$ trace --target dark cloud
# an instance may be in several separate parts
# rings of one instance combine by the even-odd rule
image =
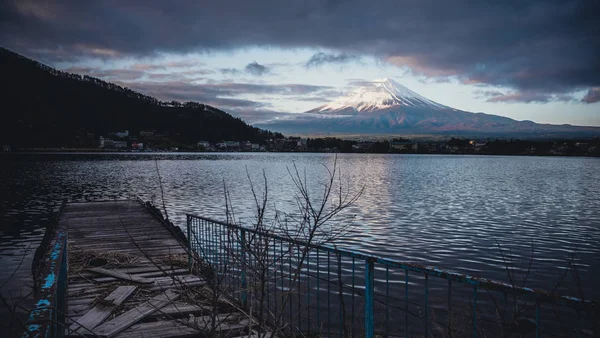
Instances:
[[[271,110],[269,109],[257,108],[253,109],[233,108],[228,111],[228,112],[237,117],[238,117],[251,124],[264,124],[271,123],[275,121],[286,119],[291,119],[295,118],[299,114],[288,113]]]
[[[235,68],[222,68],[218,70],[225,75],[231,75],[235,76],[244,74],[248,74],[256,76],[260,76],[271,73],[271,69],[268,67],[260,64],[255,61],[250,63],[245,66],[243,70]]]
[[[487,102],[521,103],[547,103],[557,101],[572,101],[574,100],[573,96],[562,94],[563,95],[549,94],[543,92],[535,91],[515,91],[507,93],[503,93],[498,91],[482,91],[481,94],[488,97]]]
[[[203,75],[204,70],[169,73],[149,73],[141,70],[129,69],[102,69],[90,67],[69,67],[61,70],[69,72],[97,77],[107,81],[113,81],[126,84],[128,86],[135,86],[146,94],[162,99],[167,99],[204,101],[212,97],[235,96],[251,94],[258,95],[283,95],[288,97],[309,95],[330,96],[336,96],[341,93],[328,86],[297,84],[267,84],[223,82],[196,83],[203,78],[187,77],[191,75]],[[179,97],[168,96],[172,94]]]
[[[352,55],[346,53],[336,54],[328,54],[322,52],[314,54],[306,63],[305,66],[308,68],[321,66],[325,64],[332,64],[330,63],[339,64],[346,63],[352,61],[356,61],[360,60],[360,57]]]
[[[70,67],[61,69],[65,71],[82,75],[87,75],[100,78],[106,81],[115,82],[115,81],[128,82],[147,80],[158,81],[180,81],[184,82],[195,81],[202,79],[204,75],[210,74],[214,71],[204,69],[200,69],[181,71],[165,72],[165,69],[157,65],[135,64],[129,68],[102,69],[91,67]],[[157,70],[163,71],[160,73],[152,72]]]
[[[280,95],[305,95],[330,90],[332,87],[326,86],[295,84],[265,84],[243,83],[215,83],[199,85],[197,86],[202,86],[206,88],[210,88],[218,92],[219,95],[227,95],[229,96],[247,94],[257,94]]]
[[[237,75],[241,73],[241,71],[237,69],[233,68],[223,68],[218,70],[225,75]]]
[[[324,94],[316,96],[305,96],[291,97],[290,100],[299,101],[312,102],[316,104],[319,104],[331,102],[333,97],[334,98],[339,97],[342,93],[338,92],[337,91],[335,96]]]
[[[140,79],[146,75],[145,71],[133,69],[101,69],[89,67],[70,67],[62,70],[67,72],[96,77],[108,81],[132,81]]]
[[[247,64],[244,68],[246,72],[256,76],[261,76],[270,72],[270,69],[263,65],[259,64],[255,61],[254,62]]]
[[[475,94],[485,97],[493,97],[505,95],[501,91],[495,90],[477,90],[476,89]]]
[[[74,0],[54,1],[8,0],[0,3],[0,44],[44,62],[91,56],[108,59],[132,56],[150,56],[160,52],[185,53],[195,51],[230,50],[254,46],[290,48],[325,48],[337,52],[331,60],[338,60],[340,55],[372,55],[399,66],[408,66],[416,73],[429,77],[456,77],[464,83],[477,83],[506,87],[524,92],[535,92],[552,95],[600,87],[600,33],[597,16],[600,11],[599,1],[536,0],[528,1],[512,0],[493,3],[466,0],[402,2],[394,0],[380,1],[374,4],[367,0],[345,1],[312,0],[296,1],[261,0],[249,2],[226,0],[216,2],[180,1],[175,5],[160,0],[106,1],[84,1]],[[328,61],[327,57],[317,57],[315,62]]]
[[[240,99],[221,96],[232,96],[234,91],[228,89],[218,85],[197,85],[190,83],[175,81],[166,81],[162,82],[140,82],[130,83],[126,82],[118,84],[165,101],[177,100],[178,101],[195,101],[215,106],[223,109],[242,108],[262,108],[268,106],[268,104],[251,100]]]
[[[428,77],[424,78],[420,78],[419,81],[420,82],[424,84],[437,83],[451,83],[452,81],[450,78],[446,77],[433,77],[429,78]]]
[[[587,104],[593,103],[600,102],[600,88],[591,88],[593,89],[589,89],[589,90],[585,96],[583,97],[582,102],[589,103]]]
[[[235,116],[243,118],[247,123],[263,123],[285,117],[298,116],[293,114],[288,114],[270,110],[271,104],[255,100],[240,98],[242,96],[250,94],[265,94],[271,97],[277,95],[285,96],[287,99],[294,100],[300,97],[314,99],[317,103],[320,98],[337,93],[329,87],[295,84],[285,84],[277,85],[242,83],[213,83],[199,84],[179,79],[169,81],[169,78],[164,78],[163,81],[139,81],[133,82],[115,81],[120,85],[164,101],[174,100],[183,102],[188,101],[194,101],[203,103],[223,109]],[[95,76],[99,72],[90,72]]]
[[[180,61],[163,61],[148,63],[139,62],[132,65],[129,67],[132,69],[144,71],[165,70],[173,71],[178,72],[182,71],[181,68],[190,68],[204,65],[204,64],[195,60],[182,60]]]
[[[196,101],[223,109],[234,116],[239,117],[248,123],[270,123],[277,120],[294,118],[299,115],[270,110],[270,104],[262,102],[246,99],[233,98],[230,96],[259,92],[273,94],[283,94],[318,91],[318,85],[313,88],[306,88],[302,85],[285,85],[279,86],[273,85],[233,84],[197,84],[177,82],[138,82],[132,83],[126,82],[116,83],[142,93],[156,97],[164,101],[174,100],[183,102],[188,101]]]
[[[135,63],[137,64],[133,64],[130,68],[136,70],[141,71],[145,71],[164,70],[165,68],[165,66],[160,64],[151,64],[139,63]]]

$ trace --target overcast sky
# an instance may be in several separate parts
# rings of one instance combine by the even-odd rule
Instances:
[[[156,0],[54,1],[6,0],[0,4],[0,45],[63,70],[96,76],[165,100],[198,101],[211,104],[252,122],[268,120],[282,113],[299,113],[316,107],[350,90],[361,81],[388,77],[437,102],[466,111],[491,113],[534,122],[600,126],[600,2],[595,0],[573,1],[505,1],[490,5],[483,1],[366,1],[283,1],[279,0],[231,1],[160,1]]]

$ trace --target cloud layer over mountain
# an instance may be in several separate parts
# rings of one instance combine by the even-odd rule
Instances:
[[[411,67],[413,71],[432,77],[457,76],[462,82],[508,86],[520,92],[511,99],[529,101],[533,92],[539,95],[600,87],[600,32],[597,21],[600,5],[597,1],[517,1],[504,1],[496,4],[463,0],[406,2],[396,1],[321,1],[315,0],[288,2],[265,0],[246,2],[224,0],[216,2],[180,1],[173,3],[155,0],[135,1],[47,1],[15,0],[2,2],[0,6],[0,42],[9,48],[14,47],[47,59],[60,59],[91,55],[109,58],[127,55],[148,55],[161,51],[185,53],[200,50],[224,50],[250,46],[303,47],[322,47],[340,51],[335,56],[316,55],[306,63],[314,66],[324,62],[339,62],[357,55],[374,55],[394,64]],[[259,64],[250,63],[245,71],[259,76],[267,71]]]

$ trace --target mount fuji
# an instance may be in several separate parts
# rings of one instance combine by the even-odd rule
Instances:
[[[531,121],[519,121],[505,117],[482,113],[474,113],[460,110],[438,103],[423,96],[388,78],[375,80],[343,97],[337,99],[329,103],[300,114],[290,114],[289,117],[262,124],[259,126],[291,134],[336,134],[357,135],[380,134],[415,135],[455,135],[513,137],[583,137],[600,136],[600,127],[585,127],[566,125],[539,124]]]
[[[372,81],[369,85],[362,87],[346,96],[338,99],[329,104],[324,105],[309,111],[306,113],[341,113],[346,114],[370,112],[399,107],[427,108],[435,110],[452,110],[452,108],[443,105],[422,96],[388,78]]]

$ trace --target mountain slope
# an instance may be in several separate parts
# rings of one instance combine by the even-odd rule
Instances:
[[[335,114],[343,111],[368,112],[395,107],[404,107],[427,108],[438,110],[452,109],[424,97],[388,78],[372,81],[369,85],[362,87],[346,96],[338,99],[330,103],[307,112],[308,113],[324,113]]]
[[[584,137],[600,135],[600,127],[581,127],[566,125],[539,124],[529,121],[518,121],[505,117],[481,113],[472,113],[452,108],[428,99],[388,78],[380,80],[375,80],[351,93],[327,104],[290,118],[263,125],[272,129],[288,133],[311,134],[329,133],[334,134],[355,134],[458,135],[520,137],[560,137],[573,136]]]
[[[155,129],[169,133],[178,142],[191,144],[201,140],[215,141],[222,140],[249,140],[253,142],[261,142],[272,134],[248,125],[243,121],[213,107],[202,104],[190,102],[183,104],[176,102],[168,103],[92,77],[62,72],[12,52],[0,47],[0,69],[2,89],[3,114],[0,129],[0,144],[41,147],[78,145],[78,137],[83,134],[105,135],[109,132],[127,129],[135,135],[142,129]]]

